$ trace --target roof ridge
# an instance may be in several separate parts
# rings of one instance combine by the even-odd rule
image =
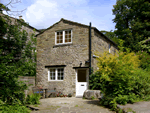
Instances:
[[[33,29],[34,29],[39,32],[39,30],[35,28],[28,24],[30,23],[23,21],[20,20],[20,19],[7,15],[3,13],[2,14],[2,15],[7,16],[9,16],[9,18],[15,19],[22,22],[28,26],[26,27],[29,27]]]

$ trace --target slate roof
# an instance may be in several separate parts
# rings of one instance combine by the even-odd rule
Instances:
[[[25,22],[20,20],[20,19],[15,18],[8,15],[7,16],[8,16],[13,19],[20,21],[24,23],[26,27],[30,27],[28,28],[34,29],[38,32],[39,32],[41,31],[33,27]],[[5,14],[1,13],[3,14],[0,14],[6,16]]]

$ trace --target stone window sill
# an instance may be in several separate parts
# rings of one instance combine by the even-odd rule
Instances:
[[[53,48],[58,47],[69,46],[74,44],[72,43],[70,44],[64,44],[58,45],[54,45]]]

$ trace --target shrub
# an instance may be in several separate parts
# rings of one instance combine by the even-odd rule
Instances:
[[[28,95],[26,99],[26,104],[40,104],[39,98],[40,100],[41,96],[41,95],[36,93],[34,94]]]
[[[144,69],[139,68],[140,66],[140,62],[139,57],[137,54],[136,56],[134,52],[128,53],[130,52],[122,52],[118,53],[118,56],[116,55],[109,54],[105,52],[103,55],[97,54],[97,56],[100,56],[96,59],[98,60],[98,64],[97,64],[99,68],[95,74],[90,75],[90,85],[91,89],[99,89],[104,94],[104,98],[101,102],[102,105],[108,106],[114,110],[115,109],[117,109],[116,105],[118,104],[116,103],[121,104],[132,103],[137,101],[146,99],[148,100],[150,96],[150,77],[148,72],[143,70]]]
[[[10,105],[4,104],[0,106],[0,113],[30,113],[30,110],[25,106],[20,105],[16,104],[17,105]]]
[[[139,55],[139,59],[141,60],[140,67],[143,69],[150,70],[150,56],[147,52],[143,51],[140,51],[135,54]]]

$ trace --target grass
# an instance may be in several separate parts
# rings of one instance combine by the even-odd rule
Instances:
[[[78,105],[74,106],[77,107],[78,107]]]
[[[128,107],[127,112],[137,113],[134,111],[130,108],[129,109]]]
[[[94,100],[96,98],[93,96],[91,96],[91,99]]]
[[[38,107],[38,105],[34,105],[34,107]]]
[[[85,97],[81,98],[84,99],[85,99]]]

